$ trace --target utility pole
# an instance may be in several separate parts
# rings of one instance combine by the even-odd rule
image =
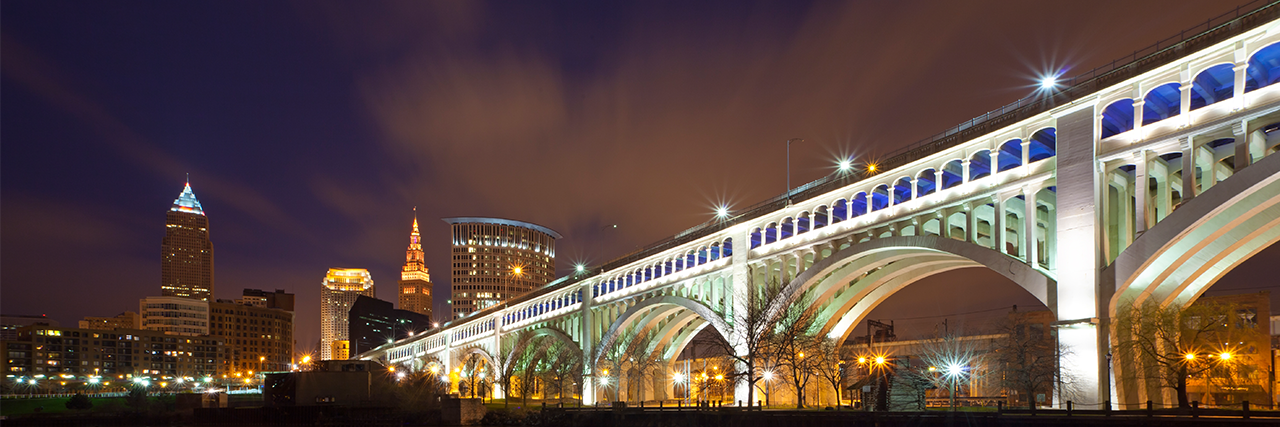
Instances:
[[[802,142],[804,139],[797,138],[787,139],[786,146],[786,160],[787,164],[786,177],[786,194],[787,206],[791,206],[791,190],[792,188],[790,184],[790,147],[793,142]]]

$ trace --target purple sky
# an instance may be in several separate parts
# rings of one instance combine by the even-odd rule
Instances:
[[[1150,0],[1057,2],[997,1],[935,2],[525,2],[78,2],[5,0],[0,6],[0,308],[5,314],[47,314],[64,323],[136,309],[139,297],[158,294],[164,216],[187,174],[209,217],[216,251],[216,297],[235,298],[243,288],[282,289],[298,294],[296,337],[303,350],[318,340],[318,290],[326,268],[370,268],[382,299],[393,299],[414,205],[418,210],[439,313],[447,312],[449,230],[439,217],[498,216],[538,223],[560,232],[558,267],[563,274],[575,260],[597,264],[700,223],[719,201],[742,208],[782,192],[786,186],[784,140],[805,138],[792,148],[792,183],[797,185],[829,174],[838,154],[874,158],[1031,93],[1037,74],[1058,68],[1087,71],[1235,7],[1227,2]],[[1034,299],[994,273],[978,270],[931,278],[886,301],[872,318],[907,318],[1036,304]],[[1276,250],[1267,250],[1211,291],[1267,285],[1257,266],[1280,261]],[[937,319],[920,319],[914,329],[930,329]]]

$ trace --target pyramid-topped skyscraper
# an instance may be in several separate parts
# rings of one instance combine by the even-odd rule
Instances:
[[[208,220],[200,203],[196,198],[188,182],[166,215],[166,226],[165,235],[162,241],[162,295],[189,298],[207,301],[211,301],[214,295],[213,246],[209,238]]]

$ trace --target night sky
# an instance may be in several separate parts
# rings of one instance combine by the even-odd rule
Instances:
[[[5,0],[0,6],[0,307],[4,314],[48,314],[68,327],[84,316],[109,316],[138,308],[138,298],[160,294],[160,246],[165,215],[187,176],[209,219],[216,256],[216,297],[236,298],[244,288],[281,289],[298,294],[296,336],[300,349],[313,348],[319,335],[319,288],[328,267],[368,268],[382,298],[393,301],[415,205],[436,292],[436,313],[447,313],[449,230],[443,216],[496,216],[532,222],[560,231],[557,264],[562,275],[576,262],[601,263],[707,220],[717,202],[743,208],[785,191],[787,138],[805,138],[791,149],[791,183],[798,185],[832,173],[836,156],[851,155],[866,161],[1030,94],[1038,74],[1065,68],[1068,75],[1102,65],[1235,7],[1234,2],[1157,0],[900,2],[499,2],[78,2]],[[925,280],[885,302],[871,317],[907,319],[925,329],[947,315],[1036,302],[1032,297],[991,271],[973,270]],[[1274,248],[1254,258],[1210,291],[1276,286],[1257,266],[1280,262]]]

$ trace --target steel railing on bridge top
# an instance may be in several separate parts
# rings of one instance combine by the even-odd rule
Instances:
[[[879,162],[880,170],[891,170],[955,146],[974,136],[1014,123],[1092,94],[1105,87],[1167,64],[1197,50],[1241,34],[1280,17],[1280,1],[1252,0],[1233,9],[1109,63],[1062,80],[1064,88],[1049,95],[1032,95],[988,112],[934,135],[897,149],[885,155],[885,160]],[[712,219],[604,263],[600,266],[560,278],[539,289],[464,317],[444,323],[441,327],[421,336],[430,336],[441,330],[485,318],[484,314],[497,312],[589,278],[615,269],[786,207],[790,203],[807,200],[876,175],[860,173],[838,173],[815,180],[743,209],[728,219]],[[735,250],[749,249],[746,242],[735,242]],[[394,344],[376,347],[372,352]]]

